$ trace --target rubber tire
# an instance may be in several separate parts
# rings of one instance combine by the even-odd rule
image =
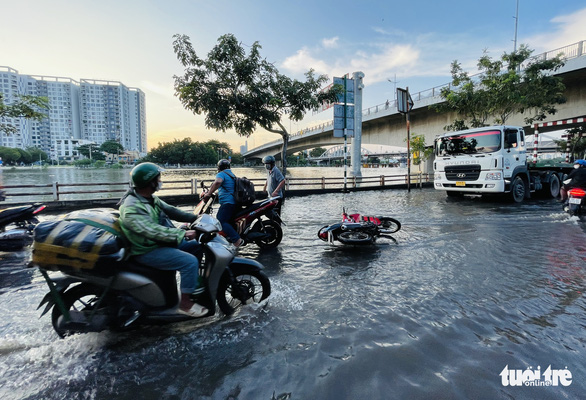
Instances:
[[[351,245],[357,245],[372,244],[374,241],[374,237],[366,232],[354,231],[347,231],[339,234],[337,238],[341,243]]]
[[[256,221],[254,226],[252,227],[252,231],[261,232],[266,232],[271,234],[271,239],[267,240],[261,239],[253,241],[255,244],[264,249],[273,248],[277,247],[280,243],[282,241],[283,233],[281,226],[277,222],[270,220],[262,220],[262,227],[261,225],[261,221]]]
[[[400,230],[401,228],[401,223],[397,220],[393,218],[389,217],[378,217],[381,222],[380,228],[384,229],[388,229],[391,231],[389,232],[384,232],[387,233],[394,233]]]
[[[259,303],[270,296],[271,292],[271,287],[269,279],[262,271],[253,271],[249,272],[244,272],[233,274],[234,280],[238,281],[240,286],[246,289],[247,293],[247,298],[239,299],[232,297],[232,283],[227,273],[223,275],[218,286],[217,297],[217,302],[220,309],[225,315],[232,315],[236,309],[242,306],[242,300],[248,305],[251,299],[255,303]],[[258,291],[259,287],[261,291]]]
[[[521,177],[517,176],[513,181],[511,185],[511,193],[510,191],[511,200],[516,203],[522,203],[524,200],[526,192],[526,187],[524,182]]]
[[[548,197],[552,198],[556,198],[558,197],[560,193],[561,183],[557,175],[553,174],[551,176],[550,182],[546,185],[545,192]]]
[[[82,283],[82,284],[72,287],[61,295],[65,307],[69,310],[73,309],[77,311],[85,309],[92,310],[93,303],[96,302],[101,294],[101,290],[94,286]],[[52,324],[54,329],[59,336],[61,338],[78,333],[84,333],[81,331],[59,329],[57,324],[58,320],[63,314],[57,305],[54,305],[52,311]],[[76,306],[76,303],[81,301],[83,307]],[[104,306],[104,302],[102,302],[102,306]]]

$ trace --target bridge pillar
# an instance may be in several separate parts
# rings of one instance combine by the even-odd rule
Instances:
[[[355,102],[354,105],[355,112],[354,121],[354,137],[352,138],[351,159],[351,174],[355,177],[361,177],[361,156],[362,122],[362,90],[364,86],[362,79],[365,77],[363,72],[353,72]]]

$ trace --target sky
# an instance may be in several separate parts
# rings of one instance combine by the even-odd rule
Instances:
[[[411,94],[450,82],[450,63],[457,59],[470,74],[477,73],[476,62],[485,50],[494,59],[513,50],[516,24],[517,45],[526,44],[537,54],[566,46],[586,39],[586,3],[582,0],[551,1],[547,0],[418,0],[410,2],[394,0],[331,1],[281,0],[93,0],[0,0],[2,31],[0,42],[0,65],[14,68],[21,74],[118,81],[129,87],[138,87],[146,94],[148,147],[188,137],[201,142],[213,139],[227,142],[236,153],[247,140],[249,149],[280,138],[279,135],[260,130],[247,139],[232,132],[217,132],[206,128],[204,117],[185,110],[174,92],[174,76],[182,76],[183,70],[172,49],[173,34],[188,35],[198,56],[204,58],[222,35],[232,33],[246,48],[256,42],[262,46],[261,56],[274,64],[281,74],[304,81],[304,73],[312,69],[331,78],[358,71],[364,72],[363,108],[372,107],[393,99],[396,88],[409,87]],[[332,120],[332,110],[305,117],[301,122],[283,121],[292,132]]]

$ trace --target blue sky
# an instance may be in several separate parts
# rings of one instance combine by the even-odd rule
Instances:
[[[246,46],[258,41],[262,47],[261,55],[276,65],[280,72],[299,79],[311,68],[330,77],[361,71],[365,73],[364,108],[381,104],[394,97],[394,79],[398,87],[408,87],[412,93],[450,82],[450,63],[456,58],[471,74],[476,71],[475,63],[485,49],[495,58],[514,49],[516,0],[494,0],[489,2],[468,0],[422,1],[305,1],[226,0],[206,1],[104,0],[98,1],[74,0],[0,0],[0,7],[3,17],[3,37],[0,43],[0,65],[11,67],[24,74],[121,81],[127,86],[141,88],[147,95],[147,123],[150,147],[177,138],[190,137],[198,142],[213,138],[228,142],[236,152],[245,140],[232,132],[224,133],[206,130],[202,116],[196,116],[183,109],[173,90],[173,76],[183,73],[172,49],[172,36],[176,33],[189,35],[198,55],[203,56],[215,45],[218,36],[231,32]],[[519,0],[518,44],[525,43],[537,53],[555,49],[586,39],[586,2],[575,0],[552,1],[538,0]],[[331,119],[331,112],[324,112],[297,123],[284,123],[294,131]],[[276,134],[258,131],[248,140],[250,148],[278,138]]]

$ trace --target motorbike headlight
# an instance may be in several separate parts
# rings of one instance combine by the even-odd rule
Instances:
[[[502,173],[500,172],[496,172],[492,173],[487,173],[486,176],[486,180],[501,180],[502,178]]]

